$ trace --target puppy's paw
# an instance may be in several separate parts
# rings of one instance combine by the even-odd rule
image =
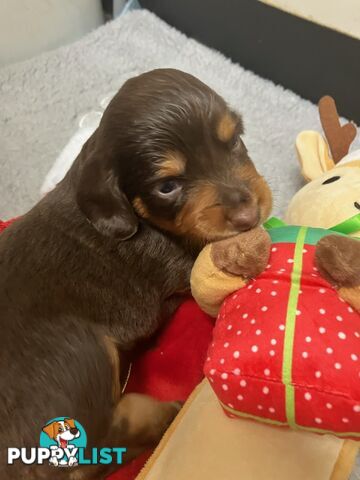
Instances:
[[[212,245],[211,254],[212,259],[216,267],[225,272],[235,275],[240,275],[246,278],[252,278],[257,276],[265,269],[269,259],[271,241],[268,233],[263,228],[259,227],[247,232],[242,233],[230,238],[216,242]]]
[[[49,464],[53,466],[57,467],[59,466],[59,462],[57,458],[55,457],[51,457],[49,461]]]
[[[171,424],[179,412],[182,407],[182,402],[178,401],[173,401],[171,402],[162,402],[161,414],[159,415],[157,425],[157,431],[158,429],[157,435],[160,439]]]
[[[330,235],[321,239],[316,246],[315,261],[320,273],[325,279],[338,288],[345,287],[354,287],[360,285],[360,241],[349,237],[337,235]]]
[[[174,407],[177,411],[178,412],[180,411],[184,404],[184,402],[182,401],[172,401],[174,402],[170,402]]]
[[[165,402],[164,415],[165,424],[166,422],[168,426],[169,425],[177,415],[181,409],[183,405],[183,402],[179,401],[173,401],[169,402]]]
[[[78,462],[77,461],[76,457],[71,457],[68,462],[68,465],[69,467],[77,465]]]

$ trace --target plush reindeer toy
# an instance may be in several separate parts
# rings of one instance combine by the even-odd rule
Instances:
[[[278,425],[284,425],[320,433],[334,433],[342,437],[360,438],[360,240],[360,151],[348,153],[349,147],[356,134],[356,127],[349,123],[341,127],[333,98],[325,97],[319,103],[320,115],[327,141],[318,132],[304,131],[298,136],[296,144],[303,175],[310,182],[293,197],[286,215],[286,223],[275,219],[270,220],[266,226],[268,230],[257,229],[227,240],[208,245],[201,253],[192,271],[192,290],[195,298],[204,310],[214,316],[218,316],[204,371],[224,410],[229,416],[250,418]]]

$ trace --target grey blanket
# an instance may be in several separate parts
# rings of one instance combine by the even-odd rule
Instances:
[[[275,196],[275,213],[281,214],[292,196],[302,183],[294,149],[294,142],[297,134],[304,129],[320,129],[316,107],[293,93],[257,76],[168,26],[152,14],[144,10],[129,13],[91,33],[76,43],[41,55],[33,59],[3,68],[0,73],[0,218],[6,218],[23,213],[37,201],[42,180],[63,147],[77,128],[77,121],[80,115],[97,107],[99,99],[118,89],[127,78],[157,67],[176,67],[196,75],[223,95],[229,103],[243,114],[246,131],[245,140],[254,161],[270,182]]]

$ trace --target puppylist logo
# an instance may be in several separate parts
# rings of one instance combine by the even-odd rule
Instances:
[[[85,430],[79,422],[73,419],[66,417],[57,417],[48,422],[43,428],[40,435],[40,447],[24,448],[20,448],[12,447],[8,448],[8,464],[11,465],[18,461],[28,465],[36,464],[40,465],[46,462],[55,467],[72,467],[80,465],[94,465],[101,464],[105,465],[113,463],[122,464],[123,460],[123,455],[126,451],[126,448],[92,448],[90,454],[90,458],[85,456],[85,449],[87,445],[87,436]]]

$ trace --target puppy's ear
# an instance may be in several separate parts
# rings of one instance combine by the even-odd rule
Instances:
[[[65,424],[66,422],[70,427],[71,428],[76,428],[75,422],[74,419],[68,418],[66,418],[65,420]]]
[[[89,221],[101,234],[111,237],[115,237],[121,240],[125,240],[133,236],[136,232],[138,228],[138,219],[126,196],[119,186],[120,181],[119,174],[115,172],[114,168],[111,163],[100,157],[98,153],[93,152],[84,159],[77,186],[76,197],[80,210],[84,213]]]
[[[57,423],[58,422],[53,422],[43,427],[42,431],[48,435],[50,439],[55,439],[56,434],[55,433],[55,426]]]

